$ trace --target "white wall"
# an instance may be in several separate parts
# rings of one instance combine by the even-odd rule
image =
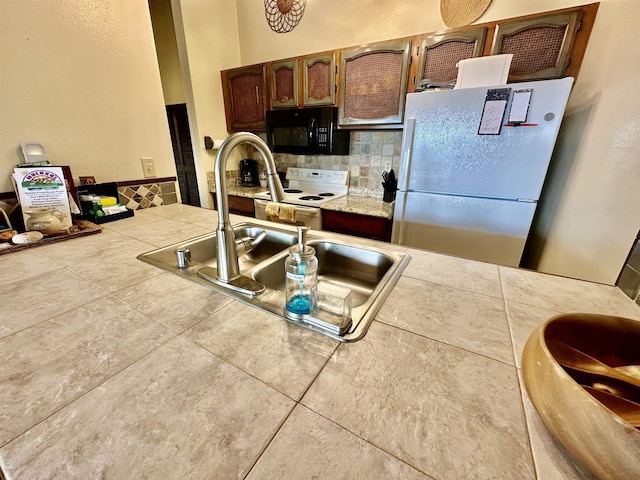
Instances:
[[[546,194],[549,201],[543,210],[545,214],[537,226],[545,240],[542,244],[538,270],[613,284],[617,278],[640,227],[640,96],[637,89],[640,64],[640,49],[634,47],[635,20],[640,18],[640,3],[635,0],[603,0],[601,5],[581,72],[571,97],[555,159],[555,178]]]
[[[140,156],[154,157],[157,176],[172,176],[176,174],[157,64],[147,0],[1,0],[0,8],[0,192],[12,191],[10,175],[14,166],[22,160],[19,148],[23,141],[36,141],[44,145],[53,164],[70,165],[75,178],[81,175],[94,175],[99,182],[136,179],[143,178]]]
[[[599,12],[579,77],[572,94],[554,161],[554,177],[550,179],[533,236],[532,260],[540,271],[614,284],[640,226],[640,95],[637,90],[637,73],[640,69],[640,49],[636,48],[636,24],[640,14],[640,2],[636,0],[601,0]],[[272,32],[265,21],[263,0],[237,0],[241,56],[243,65],[437,30],[446,28],[440,16],[438,0],[409,0],[401,2],[394,0],[309,0],[301,23],[291,32],[283,35]],[[577,0],[494,0],[479,22],[483,22],[580,5],[588,2]]]

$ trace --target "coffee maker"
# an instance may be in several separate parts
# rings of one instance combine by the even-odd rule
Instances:
[[[250,159],[244,159],[240,161],[240,176],[241,186],[255,186],[259,185],[259,179],[257,165],[257,161]]]

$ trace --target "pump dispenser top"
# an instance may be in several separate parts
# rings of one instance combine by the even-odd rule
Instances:
[[[307,233],[310,228],[311,227],[298,227],[298,253],[303,254],[305,249]]]

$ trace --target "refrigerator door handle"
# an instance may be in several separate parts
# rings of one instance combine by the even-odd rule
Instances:
[[[410,167],[412,163],[412,158],[414,136],[416,123],[416,118],[406,118],[404,126],[404,130],[402,140],[402,153],[401,168],[399,178],[400,181],[398,187],[399,190],[405,191],[409,191],[409,185]]]
[[[405,192],[401,192],[396,200],[396,204],[394,216],[394,224],[392,232],[392,243],[396,243],[402,245],[404,244],[405,234],[405,227],[406,225],[405,218],[407,195]]]

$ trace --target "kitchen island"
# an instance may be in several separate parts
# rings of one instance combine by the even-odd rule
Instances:
[[[592,477],[551,438],[528,399],[520,377],[520,359],[524,342],[537,325],[557,313],[577,311],[618,315],[640,320],[640,308],[617,288],[467,260],[386,244],[380,246],[407,251],[413,258],[362,341],[344,344],[236,301],[135,259],[141,253],[216,229],[215,211],[176,204],[137,211],[134,217],[107,224],[100,234],[0,256],[1,314],[0,327],[0,466],[8,479],[268,478],[457,479],[588,479]],[[354,243],[378,244],[359,238]],[[232,217],[235,224],[247,219]]]

